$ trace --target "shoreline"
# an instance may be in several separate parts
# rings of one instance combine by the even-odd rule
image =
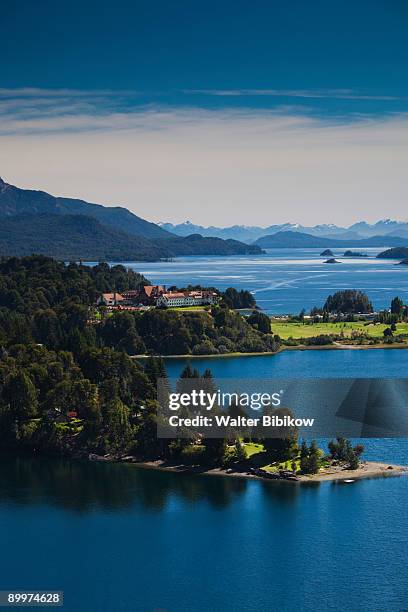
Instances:
[[[128,355],[132,359],[147,359],[150,357],[161,357],[164,359],[204,359],[249,357],[264,356],[273,356],[285,351],[289,351],[298,350],[302,351],[315,350],[351,350],[390,349],[404,350],[408,349],[408,343],[402,343],[388,344],[384,343],[373,345],[364,345],[340,344],[328,345],[307,345],[281,346],[276,352],[253,352],[247,353],[236,352],[220,354],[200,355],[189,354],[171,355],[149,355],[145,354],[139,355]]]
[[[327,468],[316,474],[310,475],[297,475],[297,480],[279,479],[273,479],[250,473],[244,470],[226,471],[232,468],[216,468],[204,469],[182,465],[171,465],[162,460],[148,461],[137,461],[135,457],[128,456],[118,459],[94,456],[92,459],[90,455],[89,460],[93,461],[127,463],[141,469],[147,469],[182,474],[191,474],[209,476],[240,478],[251,479],[266,482],[302,484],[321,482],[349,481],[353,481],[365,479],[394,477],[408,475],[408,466],[403,466],[389,463],[368,461],[363,463],[356,470],[346,469],[339,466],[334,466]]]

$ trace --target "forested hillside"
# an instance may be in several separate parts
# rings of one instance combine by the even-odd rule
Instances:
[[[164,451],[156,437],[157,406],[155,402],[156,377],[165,375],[162,359],[155,357],[144,361],[144,366],[129,356],[139,353],[164,354],[213,354],[240,351],[272,351],[278,349],[278,339],[273,337],[260,314],[247,321],[223,303],[209,312],[178,312],[157,308],[146,312],[116,312],[110,315],[102,309],[97,311],[95,304],[99,292],[133,290],[148,282],[143,276],[121,266],[64,264],[43,256],[0,259],[0,442],[2,448],[24,448],[46,452],[82,453],[86,452],[113,453],[131,452],[143,458],[161,455]],[[242,300],[246,295],[229,291],[228,300]]]
[[[182,255],[215,255],[258,254],[263,251],[257,246],[246,245],[237,241],[193,235],[186,237],[178,237],[143,219],[125,208],[104,206],[86,202],[82,200],[55,197],[42,191],[25,190],[6,183],[0,177],[0,255],[13,256],[21,256],[38,253],[66,260],[74,260],[147,261],[170,258]]]

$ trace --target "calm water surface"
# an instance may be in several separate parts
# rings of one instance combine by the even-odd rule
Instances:
[[[407,528],[408,477],[374,479],[347,484],[324,483],[302,486],[285,483],[265,483],[232,478],[170,474],[144,470],[130,465],[112,465],[44,459],[6,458],[0,463],[0,540],[2,547],[0,566],[0,589],[56,589],[65,591],[65,609],[74,612],[142,611],[165,610],[178,612],[300,610],[402,611],[408,608]],[[353,375],[365,373],[399,376],[406,368],[406,351],[349,351],[291,352],[272,357],[193,361],[200,369],[209,365],[217,376],[236,376],[237,368],[245,367],[245,373],[260,376],[272,370],[278,374],[322,373],[335,374],[339,367]],[[366,441],[368,457],[408,464],[407,443],[403,440]],[[177,376],[184,362],[168,360],[169,373]]]
[[[0,460],[0,589],[52,589],[65,591],[65,610],[72,612],[149,612],[300,611],[400,612],[408,609],[407,529],[408,477],[367,480],[348,484],[324,483],[305,486],[230,478],[171,474],[148,471],[129,465],[112,465],[57,460],[7,457]],[[346,260],[340,266],[324,266],[317,250],[278,251],[254,258],[182,258],[173,263],[131,265],[154,282],[183,285],[189,282],[251,289],[260,305],[270,312],[296,312],[323,303],[328,294],[338,289],[353,287],[367,291],[377,308],[384,306],[397,294],[408,299],[408,271],[378,259]],[[197,359],[192,363],[201,370],[208,366],[218,377],[309,376],[406,376],[408,351],[374,350],[370,351],[293,351],[270,357],[252,357],[236,359]],[[408,446],[405,440],[365,440],[367,458],[408,464]],[[169,375],[177,377],[186,361],[167,360]]]
[[[388,307],[392,298],[399,295],[408,302],[408,270],[403,266],[395,266],[396,261],[375,259],[375,255],[384,249],[360,249],[370,256],[366,258],[342,258],[345,249],[333,249],[334,254],[341,264],[335,265],[324,264],[325,258],[320,256],[321,249],[271,249],[264,255],[255,256],[213,257],[190,257],[178,258],[172,262],[148,263],[141,262],[124,264],[144,274],[151,282],[182,287],[190,283],[215,286],[223,290],[230,286],[247,289],[253,292],[259,305],[268,313],[298,313],[303,308],[309,310],[314,306],[323,306],[327,296],[337,290],[353,288],[365,291],[377,309]]]
[[[401,611],[406,609],[408,576],[406,557],[407,544],[406,513],[408,477],[369,480],[347,485],[330,483],[301,487],[289,484],[265,483],[230,478],[182,475],[146,471],[129,465],[84,464],[72,462],[22,458],[3,460],[0,473],[0,535],[2,546],[0,582],[2,589],[61,589],[65,591],[65,610],[74,611],[210,611],[328,610]]]

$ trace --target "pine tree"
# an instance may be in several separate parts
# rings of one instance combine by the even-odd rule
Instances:
[[[357,453],[355,449],[351,448],[351,443],[348,452],[347,460],[348,462],[350,470],[354,470],[358,469],[359,465],[359,458]]]
[[[235,443],[235,456],[236,460],[240,462],[245,460],[247,455],[246,454],[245,448],[241,441],[237,439]]]
[[[308,462],[309,464],[308,469],[309,473],[314,474],[318,472],[320,467],[320,452],[318,448],[317,444],[315,440],[313,440],[309,448],[309,455]]]
[[[302,473],[308,473],[309,465],[309,451],[305,440],[303,438],[300,451],[300,469]]]
[[[9,401],[11,413],[18,420],[23,420],[36,417],[38,410],[38,393],[31,379],[24,371],[20,371],[9,379],[7,387],[7,394]]]
[[[402,300],[398,296],[394,298],[393,298],[391,302],[391,313],[397,315],[398,319],[401,317],[404,309],[404,305]]]

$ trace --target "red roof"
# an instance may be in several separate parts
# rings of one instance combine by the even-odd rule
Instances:
[[[120,301],[124,300],[124,298],[121,294],[116,292],[117,293],[103,293],[102,296],[105,300],[113,300]]]
[[[155,286],[148,285],[144,286],[144,291],[147,296],[151,298],[152,294],[158,294],[163,292],[164,290],[165,289],[161,286],[160,285],[156,286]]]

